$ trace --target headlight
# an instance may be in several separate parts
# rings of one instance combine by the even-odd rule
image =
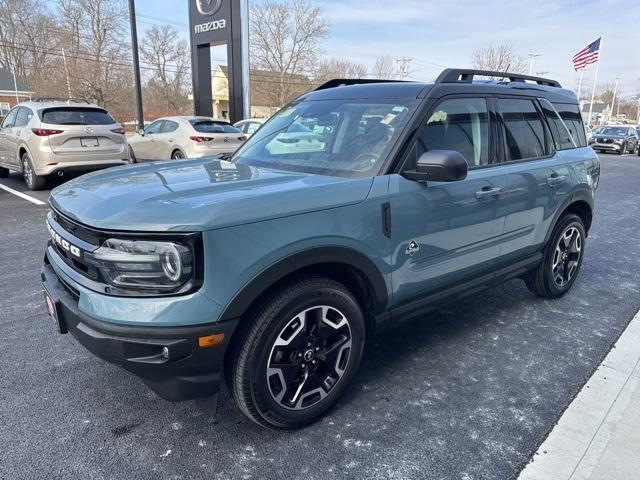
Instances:
[[[191,247],[179,242],[167,241],[129,240],[111,238],[103,242],[102,246],[89,255],[87,260],[99,270],[106,283],[120,290],[132,290],[150,294],[157,293],[162,294],[177,293],[194,280],[194,254]]]

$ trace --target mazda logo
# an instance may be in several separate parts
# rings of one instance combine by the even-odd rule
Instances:
[[[222,0],[196,0],[196,5],[198,10],[200,14],[205,15],[211,16],[218,12],[222,4]]]

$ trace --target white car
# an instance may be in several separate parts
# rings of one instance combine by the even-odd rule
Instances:
[[[155,160],[194,158],[224,154],[232,154],[245,142],[247,137],[238,129],[226,122],[208,117],[194,116],[173,116],[159,119],[151,123],[148,127],[129,138],[132,162]]]
[[[248,137],[252,136],[266,121],[266,119],[259,119],[255,118],[253,119],[248,119],[240,121],[234,124],[234,126],[244,133]]]

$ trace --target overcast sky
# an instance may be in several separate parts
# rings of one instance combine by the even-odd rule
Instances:
[[[603,34],[602,55],[598,84],[614,82],[616,76],[621,75],[620,88],[624,97],[640,93],[640,0],[560,0],[556,1],[540,0],[425,1],[421,0],[310,0],[322,7],[331,24],[331,30],[323,52],[328,56],[337,56],[372,65],[377,55],[403,56],[412,58],[410,79],[432,81],[445,66],[468,67],[474,50],[484,45],[508,42],[523,56],[533,51],[542,55],[535,59],[534,72],[544,72],[569,87],[575,86],[578,78],[572,67],[571,57],[582,48]],[[187,0],[136,0],[141,31],[155,23],[170,23],[187,36]],[[585,89],[593,80],[593,69],[585,72]]]

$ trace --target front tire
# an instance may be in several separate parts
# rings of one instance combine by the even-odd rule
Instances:
[[[138,163],[138,162],[133,149],[130,145],[129,147],[130,159],[129,163],[131,164],[135,164]]]
[[[22,157],[22,171],[24,180],[26,185],[28,189],[33,191],[40,190],[45,187],[46,183],[46,177],[37,175],[28,154],[24,153]]]
[[[568,214],[561,217],[555,227],[543,253],[543,262],[525,278],[525,282],[530,291],[540,297],[548,299],[553,299],[561,297],[569,291],[577,278],[582,265],[585,247],[586,231],[581,218],[574,214]]]
[[[254,315],[252,323],[236,345],[227,368],[227,379],[232,393],[242,412],[255,422],[265,427],[278,430],[299,428],[314,422],[332,407],[350,383],[359,366],[364,347],[365,325],[362,310],[351,292],[339,283],[324,277],[308,277],[284,287],[268,298]]]

